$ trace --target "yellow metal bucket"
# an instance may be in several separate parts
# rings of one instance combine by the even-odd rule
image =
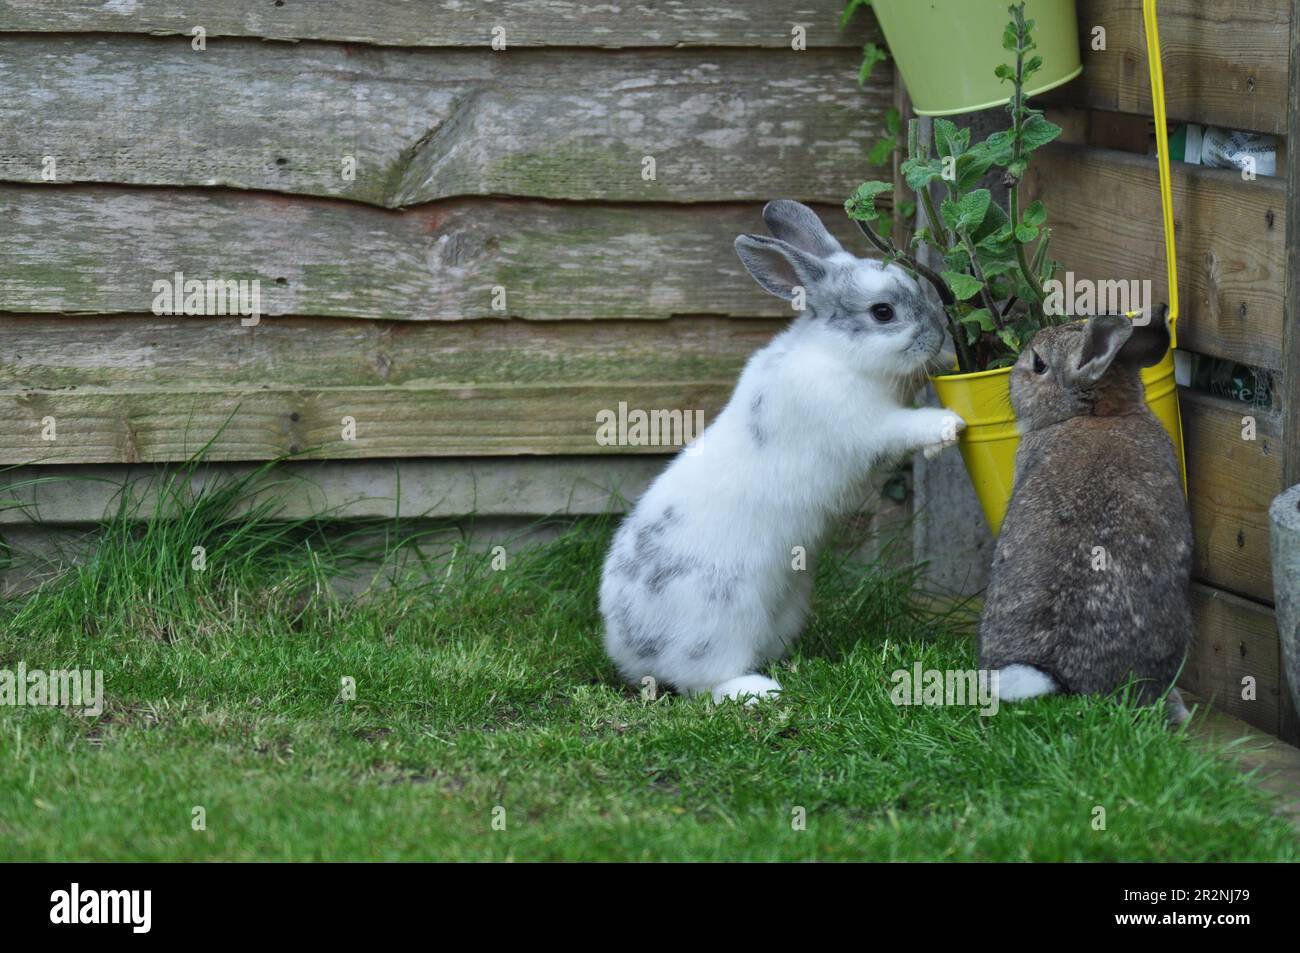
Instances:
[[[984,372],[936,377],[931,380],[941,404],[959,414],[967,423],[960,437],[959,448],[978,498],[992,532],[996,535],[1003,521],[1012,492],[1015,453],[1019,442],[1019,430],[1010,404],[1009,385],[1010,367]],[[1169,350],[1161,362],[1141,371],[1148,405],[1170,436],[1186,483],[1179,404],[1174,374],[1173,352]]]

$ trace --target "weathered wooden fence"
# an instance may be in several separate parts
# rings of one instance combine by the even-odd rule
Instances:
[[[132,464],[182,461],[209,442],[212,461],[254,461],[291,453],[322,460],[404,459],[407,486],[490,470],[538,492],[501,496],[496,505],[531,514],[565,496],[547,481],[573,480],[575,456],[668,450],[597,444],[596,412],[626,405],[716,412],[744,360],[789,314],[745,275],[731,248],[736,233],[761,229],[761,203],[780,194],[822,204],[832,220],[860,177],[894,92],[888,70],[862,89],[856,81],[861,47],[875,29],[868,14],[840,33],[840,2],[668,3],[618,9],[549,0],[464,4],[386,0],[0,2],[0,465]],[[158,282],[258,282],[260,319],[163,313]],[[39,514],[48,521],[83,519],[94,503],[49,500]],[[322,471],[343,494],[359,489],[338,466]]]

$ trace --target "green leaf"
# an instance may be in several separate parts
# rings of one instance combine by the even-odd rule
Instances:
[[[986,239],[1002,236],[1001,240],[1009,241],[1011,236],[1010,221],[1006,213],[998,203],[991,203],[982,222],[972,233],[971,237],[978,246]]]
[[[879,220],[880,214],[875,205],[876,196],[892,190],[892,184],[878,181],[869,181],[861,184],[854,193],[845,203],[845,209],[851,219],[871,223]]]
[[[934,121],[934,133],[937,153],[942,157],[960,157],[969,147],[971,133],[969,128],[960,129],[952,121],[937,117]]]
[[[993,163],[1004,168],[1012,160],[1014,142],[1012,134],[1008,129],[991,134],[987,139],[984,144],[988,151]]]
[[[979,143],[959,158],[956,163],[957,189],[962,192],[966,192],[973,188],[993,164],[993,157],[986,143]]]
[[[863,50],[863,61],[858,78],[860,86],[865,86],[872,74],[876,65],[887,60],[889,55],[887,51],[873,42],[868,42]]]
[[[957,125],[948,119],[936,118],[933,122],[933,127],[936,150],[940,157],[950,157],[952,154],[951,141],[957,132]]]
[[[972,321],[977,322],[979,327],[985,331],[993,331],[997,328],[992,315],[988,308],[981,308],[966,315],[963,321],[968,322]]]
[[[996,77],[1003,81],[1014,81],[1015,74],[1014,67],[1006,64],[999,64],[994,71]]]
[[[1015,270],[1019,267],[1017,259],[1011,256],[997,257],[989,256],[987,260],[984,255],[980,255],[981,269],[987,281],[988,280]]]
[[[889,107],[884,114],[884,122],[886,130],[891,137],[897,137],[901,131],[901,115],[899,110],[893,107]]]
[[[841,30],[845,29],[856,11],[861,8],[872,6],[872,0],[850,0],[840,17],[839,26]]]
[[[964,248],[957,247],[952,249],[944,256],[944,260],[952,271],[965,273],[970,269],[971,265],[970,258]]]
[[[959,301],[969,300],[980,292],[982,285],[979,280],[970,275],[956,272],[947,271],[942,273],[943,278]]]
[[[1012,351],[1018,355],[1022,347],[1021,341],[1013,328],[1003,328],[998,331],[998,336]]]
[[[914,192],[919,193],[928,188],[934,182],[943,178],[943,162],[939,159],[908,159],[902,166],[901,170],[908,185]]]
[[[879,167],[890,161],[897,145],[897,139],[887,138],[878,141],[868,154],[867,160],[871,165]]]
[[[1022,244],[1027,244],[1032,242],[1037,238],[1039,230],[1035,226],[1024,224],[1015,227],[1015,234],[1016,240]]]
[[[1028,59],[1023,65],[1023,75],[1026,79],[1032,74],[1040,70],[1043,65],[1043,58],[1036,55]]]
[[[1024,210],[1023,217],[1023,222],[1028,225],[1041,226],[1046,222],[1047,216],[1046,208],[1041,200],[1035,200]]]
[[[941,213],[947,225],[955,232],[970,234],[981,224],[991,205],[991,192],[986,189],[978,189],[963,196],[957,204],[948,199],[943,200]]]
[[[1039,115],[1032,115],[1022,128],[1022,154],[1027,154],[1055,140],[1062,132],[1062,128]]]
[[[986,308],[981,308],[959,317],[959,321],[966,330],[968,343],[975,343],[982,332],[995,330],[996,326],[990,311]]]

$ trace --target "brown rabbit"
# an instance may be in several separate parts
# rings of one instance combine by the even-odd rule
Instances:
[[[1160,362],[1171,340],[1163,318],[1138,327],[1121,315],[1101,315],[1084,322],[1042,329],[1022,352],[1010,375],[1010,393],[1023,436],[1016,455],[1013,495],[995,550],[980,630],[980,668],[999,672],[999,696],[1007,702],[1049,693],[1111,693],[1136,675],[1140,701],[1151,704],[1169,689],[1188,650],[1192,634],[1189,587],[1193,538],[1178,463],[1169,437],[1146,405],[1139,369]],[[1188,713],[1176,690],[1170,690],[1166,703],[1171,721],[1182,722]]]

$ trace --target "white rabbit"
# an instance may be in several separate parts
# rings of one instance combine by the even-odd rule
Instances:
[[[789,301],[803,288],[807,305],[787,329],[749,359],[729,403],[687,452],[679,453],[647,491],[617,531],[605,563],[600,593],[606,650],[622,675],[635,686],[648,676],[679,691],[752,701],[779,693],[779,684],[758,670],[783,654],[800,633],[808,611],[815,555],[832,523],[862,501],[869,469],[877,462],[922,448],[933,452],[953,443],[964,422],[952,411],[909,406],[926,368],[944,346],[946,335],[941,305],[901,268],[855,257],[844,250],[811,209],[788,199],[767,204],[762,215],[774,238],[740,235],[734,245],[745,267],[764,289]]]

